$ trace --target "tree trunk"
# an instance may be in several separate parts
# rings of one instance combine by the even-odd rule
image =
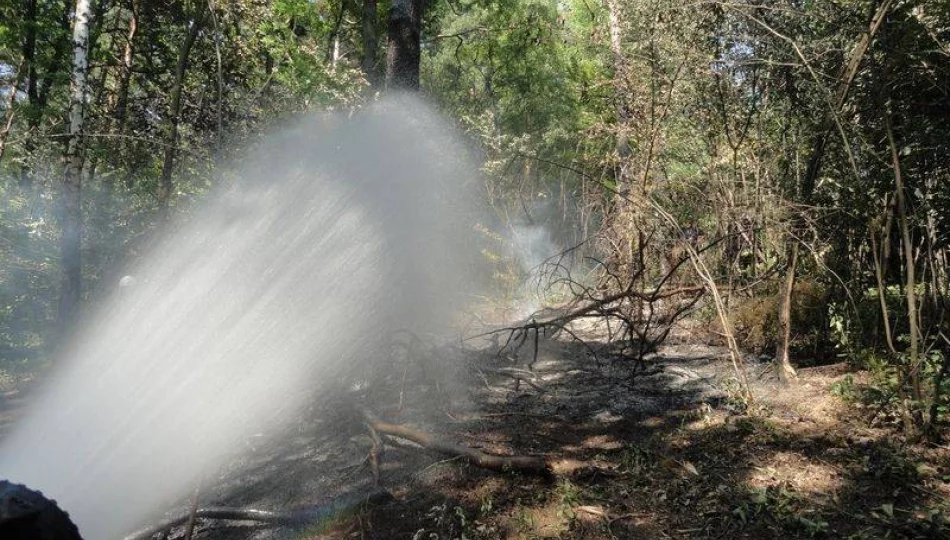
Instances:
[[[608,0],[610,47],[614,71],[613,78],[617,126],[616,149],[618,160],[617,186],[618,204],[623,205],[622,197],[630,192],[632,183],[630,134],[631,128],[631,98],[629,85],[627,79],[629,72],[629,66],[622,47],[623,30],[621,9],[618,0]]]
[[[338,35],[334,37],[332,46],[331,61],[330,63],[331,71],[336,72],[338,64],[341,57],[340,50],[340,41]]]
[[[331,70],[335,72],[340,55],[339,48],[339,38],[346,11],[346,6],[341,4],[332,30],[328,38],[327,42],[326,63],[330,64]]]
[[[32,76],[37,82],[34,100],[28,88],[28,95],[30,106],[26,115],[27,129],[23,145],[25,156],[33,156],[36,148],[36,139],[39,134],[42,120],[53,89],[53,85],[56,78],[52,74],[56,73],[65,68],[63,64],[68,55],[70,48],[70,41],[69,34],[72,26],[71,11],[66,4],[61,11],[60,23],[63,31],[61,37],[55,41],[54,50],[49,62],[45,67],[45,74],[40,81],[37,69],[39,62],[34,56]],[[23,188],[32,184],[35,171],[35,165],[26,164],[21,168],[19,182]]]
[[[37,114],[36,110],[38,99],[37,72],[36,68],[37,8],[37,0],[26,0],[24,4],[24,18],[25,24],[24,39],[22,51],[23,57],[23,66],[21,70],[26,70],[27,92],[27,99],[29,104],[28,125],[27,152],[32,153],[32,140],[28,137],[32,136],[33,119]],[[4,140],[8,133],[13,117],[13,105],[16,92],[11,95],[8,123],[3,134]],[[30,183],[31,177],[24,169],[20,174],[19,183],[21,187],[25,187]],[[0,140],[0,157],[2,157],[3,142]],[[17,77],[21,77],[22,73],[18,72]]]
[[[131,1],[128,8],[129,15],[128,26],[125,45],[123,50],[122,61],[120,68],[115,113],[115,118],[121,134],[124,130],[128,104],[128,96],[130,87],[132,72],[132,63],[134,52],[134,42],[137,31],[138,20],[135,2]]]
[[[106,84],[110,71],[110,67],[106,65],[99,65],[98,70],[98,79],[91,85],[87,84],[91,95],[87,96],[87,101],[91,103],[100,104],[105,102],[108,89]],[[102,35],[101,27],[108,8],[106,0],[99,0],[93,16],[95,23],[90,31],[89,48],[96,48],[96,38]],[[87,120],[86,130],[103,133],[112,133],[112,117],[105,115],[99,115]],[[95,178],[100,158],[99,153],[93,153],[88,159],[84,159],[84,183],[90,184]],[[119,57],[114,48],[119,44],[118,40],[108,40],[102,53],[111,58]],[[116,9],[110,26],[117,29],[121,20],[121,10]],[[94,72],[91,68],[88,77],[92,77]],[[110,104],[115,102],[109,96]]]
[[[920,409],[922,402],[922,391],[920,377],[921,360],[919,352],[920,336],[916,287],[916,269],[905,192],[898,150],[894,138],[890,113],[885,111],[885,129],[890,150],[895,181],[895,196],[898,213],[898,226],[901,237],[905,270],[905,293],[907,305],[910,340],[907,378],[910,382],[913,403],[904,403],[907,410],[916,427],[920,427],[922,420]]]
[[[379,75],[377,65],[377,49],[378,45],[377,26],[377,0],[364,0],[363,6],[362,25],[363,55],[361,65],[364,73],[370,85],[376,87],[379,83]]]
[[[843,109],[852,85],[873,38],[882,25],[894,0],[883,0],[878,6],[869,24],[867,32],[862,33],[851,52],[846,63],[842,66],[838,78],[838,83],[833,101],[831,105],[830,118],[825,120],[813,145],[804,177],[801,183],[801,200],[807,206],[811,206],[815,187],[827,146],[827,139],[837,121],[838,114]],[[789,265],[786,277],[786,287],[793,288],[795,277],[795,265]],[[779,344],[777,351],[787,350],[789,346],[783,333],[780,337],[783,342]],[[776,360],[779,364],[779,369],[782,373],[786,369],[777,354]],[[801,229],[800,225],[793,223],[794,228]],[[780,310],[784,309],[780,303]],[[779,318],[783,316],[780,311]]]
[[[883,24],[894,0],[883,0],[878,6],[869,24],[867,32],[862,33],[850,54],[847,63],[843,65],[838,78],[838,84],[832,105],[831,117],[826,119],[815,142],[806,174],[803,181],[802,192],[806,194],[812,193],[821,167],[827,144],[827,139],[837,121],[837,116],[844,106],[855,78],[870,45],[877,32]]]
[[[780,338],[776,347],[775,360],[780,381],[787,384],[797,379],[797,374],[790,361],[789,353],[791,330],[791,308],[797,262],[798,258],[799,245],[796,239],[789,239],[787,243],[788,265],[783,288],[779,291],[779,314],[778,321]]]
[[[63,271],[58,317],[60,335],[69,330],[75,321],[78,312],[81,290],[81,255],[82,219],[81,190],[82,151],[84,122],[84,112],[87,90],[89,28],[91,12],[89,0],[77,0],[74,14],[73,33],[73,57],[71,74],[69,108],[69,128],[66,142],[65,167],[60,205],[62,234],[61,243],[61,263]]]
[[[885,277],[886,263],[886,247],[890,241],[890,225],[892,218],[892,205],[887,199],[884,221],[883,225],[872,226],[869,231],[871,244],[872,260],[874,267],[883,327],[887,347],[892,354],[896,355],[897,351],[894,343],[886,297],[886,281]],[[880,248],[877,240],[878,230],[880,230],[881,237]]]
[[[199,33],[204,13],[198,13],[193,21],[186,37],[180,48],[168,114],[165,123],[165,147],[163,165],[157,195],[162,216],[167,217],[169,203],[173,187],[172,177],[177,153],[178,131],[180,120],[182,91],[190,53]]]
[[[504,456],[485,453],[479,450],[458,445],[435,437],[428,433],[400,424],[394,424],[382,421],[365,409],[361,413],[366,424],[373,430],[378,433],[411,441],[421,446],[446,455],[462,458],[471,464],[483,468],[499,472],[513,472],[545,476],[549,476],[551,472],[550,465],[544,457],[524,456]]]
[[[27,63],[25,57],[18,68],[17,67],[15,78],[9,87],[8,92],[8,99],[6,105],[6,113],[2,129],[0,129],[0,161],[1,163],[5,152],[7,138],[12,126],[16,110],[16,99],[23,76],[24,69]]]
[[[36,67],[35,56],[37,32],[37,0],[25,0],[25,21],[26,25],[24,34],[23,53],[23,59],[26,64],[27,74],[27,94],[30,105],[36,104],[38,92],[36,78]]]
[[[128,4],[129,20],[125,46],[123,52],[119,75],[116,103],[114,114],[115,120],[119,135],[118,139],[116,160],[117,164],[123,164],[128,153],[127,132],[127,117],[129,94],[131,83],[135,39],[138,27],[137,6],[136,0],[130,0]],[[132,179],[131,168],[126,163],[129,173],[126,180]]]
[[[420,46],[422,7],[422,0],[393,0],[389,18],[386,87],[395,90],[418,91],[420,83]]]

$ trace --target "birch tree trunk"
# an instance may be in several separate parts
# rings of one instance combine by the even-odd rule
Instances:
[[[617,124],[616,150],[619,164],[617,179],[617,192],[621,197],[628,194],[632,187],[631,154],[630,140],[631,122],[631,90],[628,83],[629,67],[622,45],[623,27],[623,17],[620,5],[618,0],[607,0],[609,23],[610,47],[614,71],[613,78]],[[618,199],[618,204],[623,205],[623,201]]]
[[[119,77],[115,110],[114,115],[119,134],[117,148],[116,163],[127,163],[128,148],[127,135],[127,116],[132,73],[136,34],[138,29],[137,0],[131,0],[126,8],[128,12],[128,23],[125,46],[123,51],[122,60],[119,70]],[[134,169],[133,167],[127,167],[125,183],[130,189]]]
[[[68,136],[66,142],[65,167],[60,204],[62,234],[61,241],[61,264],[63,272],[58,313],[58,322],[61,335],[72,326],[78,313],[81,291],[81,267],[82,207],[81,198],[84,116],[87,92],[89,29],[91,14],[90,0],[77,0],[74,14],[72,39],[73,51],[70,85]]]

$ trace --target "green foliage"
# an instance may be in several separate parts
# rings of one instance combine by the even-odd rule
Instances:
[[[4,201],[0,207],[0,272],[0,367],[16,372],[26,363],[43,358],[44,344],[56,306],[54,302],[58,285],[56,272],[58,268],[58,234],[46,200],[19,189],[14,182],[0,185],[0,197]]]
[[[852,374],[847,374],[842,380],[835,383],[831,386],[831,390],[832,394],[840,397],[846,400],[854,400],[857,396],[857,391]]]
[[[787,488],[783,483],[779,485],[751,489],[732,511],[732,517],[743,527],[759,521],[770,522],[779,529],[787,533],[792,531],[796,532],[798,537],[808,538],[825,537],[828,532],[828,523],[819,516],[803,511],[806,499],[797,493]]]
[[[625,269],[642,236],[649,236],[645,284],[661,271],[682,238],[678,228],[660,219],[649,205],[661,205],[681,226],[696,225],[714,246],[701,255],[717,283],[739,293],[728,298],[742,347],[768,353],[777,342],[777,296],[788,240],[803,244],[792,308],[793,354],[814,358],[830,337],[840,355],[871,369],[878,402],[890,404],[910,371],[908,313],[889,135],[894,139],[907,200],[907,221],[917,259],[920,308],[923,397],[947,395],[946,380],[938,381],[946,355],[947,262],[950,245],[950,123],[950,10],[944,0],[894,3],[850,80],[841,80],[879,2],[865,1],[786,3],[764,11],[757,3],[701,4],[681,1],[477,0],[428,3],[421,33],[423,91],[457,121],[481,153],[486,196],[500,219],[484,227],[484,256],[500,295],[517,297],[524,270],[513,263],[502,230],[510,224],[547,227],[560,248],[584,243],[577,256],[592,255],[610,271]],[[239,160],[260,133],[299,112],[358,106],[369,94],[359,63],[364,52],[362,5],[337,1],[129,2],[99,2],[92,30],[90,84],[83,143],[84,269],[87,293],[108,291],[117,262],[134,259],[156,221],[159,178],[168,152],[175,156],[173,211],[183,212],[230,172],[221,164]],[[0,170],[0,331],[1,355],[13,362],[39,357],[56,307],[59,229],[53,212],[61,170],[70,55],[70,2],[37,2],[32,14],[27,1],[0,5],[0,124],[4,148]],[[872,233],[882,255],[883,295],[897,353],[888,352],[870,247]],[[181,83],[183,107],[176,119],[170,105],[183,41],[198,29]],[[368,26],[383,34],[389,3],[381,2]],[[35,47],[28,63],[28,42],[35,29]],[[171,121],[178,122],[177,138],[169,140]],[[947,400],[941,398],[935,409],[943,416]]]
[[[606,139],[585,136],[592,126],[607,118],[609,94],[603,84],[607,76],[600,56],[604,50],[585,37],[592,23],[581,7],[545,0],[497,2],[476,2],[460,5],[438,4],[434,15],[432,37],[423,48],[423,86],[456,118],[484,152],[483,168],[489,180],[488,193],[491,202],[504,219],[535,221],[544,213],[545,224],[566,244],[577,243],[582,216],[573,205],[578,204],[588,157],[596,163],[610,143]],[[564,209],[557,213],[549,211],[554,203]]]
[[[115,286],[118,264],[134,259],[157,219],[159,178],[168,147],[175,149],[173,206],[187,212],[188,203],[207,192],[221,173],[220,164],[239,157],[260,131],[296,112],[355,104],[365,83],[356,63],[342,62],[333,67],[327,63],[327,45],[335,27],[339,5],[298,0],[270,2],[134,2],[105,2],[96,4],[90,44],[89,98],[85,112],[83,203],[83,274],[86,296],[105,294]],[[63,151],[62,138],[71,51],[71,2],[39,2],[35,14],[28,11],[29,2],[4,3],[0,10],[0,133],[3,150],[0,168],[0,362],[34,362],[42,358],[56,312],[59,281],[59,224],[55,213]],[[175,85],[181,45],[195,24],[199,31],[182,80],[182,103],[177,140],[167,141],[171,88]],[[26,62],[30,30],[36,30],[31,62]],[[338,34],[344,41],[355,36],[352,28],[342,28]],[[8,109],[13,83],[17,85],[12,110]]]
[[[873,420],[897,423],[904,413],[906,404],[902,400],[901,394],[902,388],[907,383],[905,374],[908,357],[904,352],[894,355],[882,354],[878,349],[866,348],[851,353],[850,361],[858,367],[867,370],[869,377],[868,384],[858,385],[850,375],[834,385],[831,390],[836,395],[853,402],[870,411]],[[937,388],[939,375],[945,362],[945,352],[933,348],[924,357],[921,367],[921,377],[927,384],[925,398],[929,404],[937,397],[934,393],[939,393],[939,399],[935,405],[936,421],[941,422],[948,418],[948,410],[947,397],[950,393],[950,382],[945,377],[939,380],[939,389]]]
[[[447,500],[440,504],[432,506],[426,513],[426,519],[429,523],[429,527],[417,530],[411,538],[420,540],[431,538],[457,538],[461,540],[471,538],[473,533],[473,527],[476,522],[470,520],[468,513],[463,507],[456,505],[452,507]]]

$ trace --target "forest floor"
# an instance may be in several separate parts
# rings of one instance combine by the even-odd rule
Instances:
[[[551,479],[494,472],[392,440],[380,460],[379,485],[394,496],[386,503],[341,508],[318,526],[297,530],[236,522],[200,521],[194,538],[435,539],[818,538],[950,538],[950,447],[905,441],[892,423],[842,396],[859,395],[867,375],[841,364],[799,369],[800,381],[790,388],[779,385],[769,365],[750,357],[745,365],[757,400],[751,408],[738,397],[735,375],[726,350],[680,332],[638,371],[615,345],[598,341],[603,332],[588,327],[585,344],[563,339],[542,339],[530,384],[512,378],[532,357],[530,339],[518,355],[501,354],[489,343],[429,347],[408,338],[393,359],[346,395],[327,398],[300,421],[291,435],[267,442],[266,434],[248,441],[244,457],[203,480],[202,504],[273,509],[284,509],[357,499],[374,488],[367,457],[373,443],[364,425],[338,403],[355,400],[387,420],[419,428],[448,441],[501,455],[545,455],[554,472]]]

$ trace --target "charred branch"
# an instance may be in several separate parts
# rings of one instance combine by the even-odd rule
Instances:
[[[410,441],[427,449],[446,455],[460,458],[475,466],[498,472],[515,472],[525,474],[547,476],[552,474],[549,464],[544,458],[532,456],[504,456],[485,453],[475,449],[459,445],[442,440],[429,433],[404,425],[385,422],[366,410],[361,410],[364,421],[373,430],[378,433]]]
[[[126,536],[124,540],[147,540],[156,535],[184,525],[192,518],[231,521],[247,521],[276,526],[303,526],[317,523],[339,513],[367,504],[381,504],[393,498],[388,491],[378,489],[355,500],[341,500],[325,506],[308,507],[286,511],[272,511],[249,508],[211,507],[188,511]]]

